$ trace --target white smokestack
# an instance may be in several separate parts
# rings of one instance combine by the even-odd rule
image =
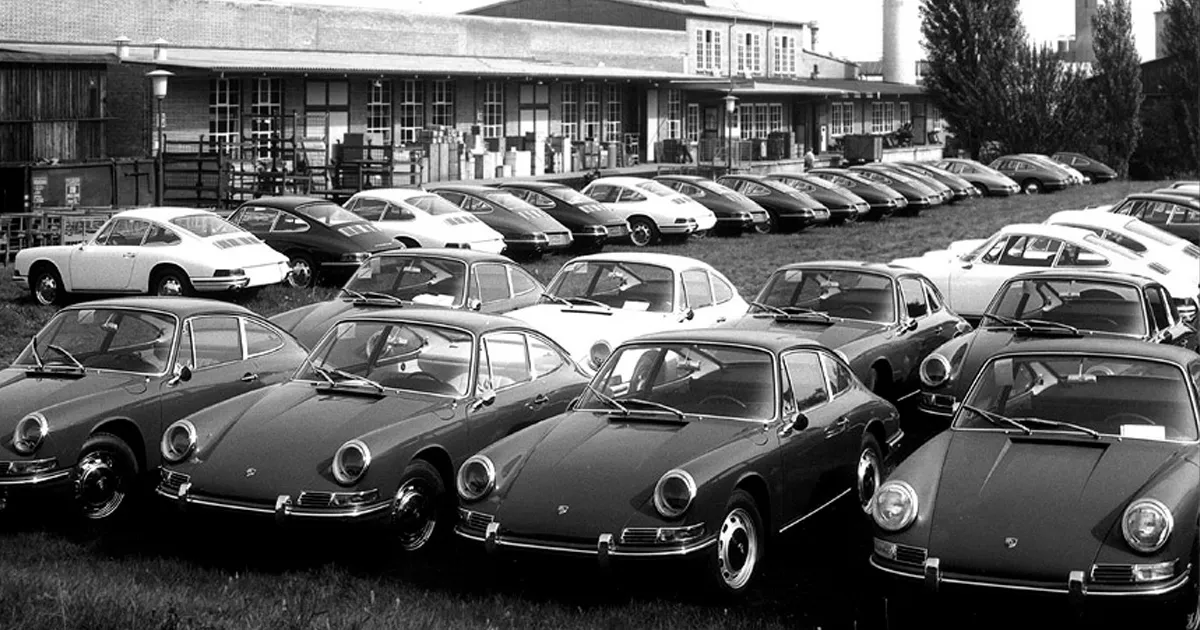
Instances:
[[[918,56],[920,27],[918,12],[919,0],[884,0],[883,29],[883,81],[911,84],[916,84],[916,75],[915,68]]]

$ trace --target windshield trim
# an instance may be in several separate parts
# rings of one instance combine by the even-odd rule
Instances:
[[[883,321],[850,317],[832,316],[836,319],[858,321],[884,325],[894,325],[898,323],[901,315],[898,305],[898,298],[897,291],[899,279],[891,274],[878,270],[867,268],[858,269],[854,268],[843,268],[836,266],[817,266],[809,267],[804,263],[798,265],[789,265],[772,272],[767,283],[756,297],[754,301],[766,304],[760,297],[771,286],[770,282],[776,274],[799,270],[806,273],[815,271],[860,273],[886,279],[891,286],[892,318]],[[779,308],[798,308],[792,306]]]
[[[174,320],[175,328],[171,342],[171,350],[165,365],[165,369],[160,372],[143,372],[105,368],[85,367],[85,371],[89,370],[99,373],[134,374],[145,376],[161,377],[171,372],[175,364],[178,342],[179,330],[182,325],[182,319],[176,314],[162,309],[124,306],[105,306],[98,307],[84,307],[74,306],[62,309],[47,321],[47,325],[56,317],[73,312],[88,310],[119,310],[140,313],[150,313],[164,316]],[[37,368],[36,364],[18,364],[15,359],[8,367],[18,369]],[[28,342],[18,354],[17,359],[29,346]],[[224,313],[216,313],[207,313],[213,315],[224,315]],[[39,333],[46,328],[45,324],[38,332]],[[244,316],[240,313],[235,315],[239,317]]]
[[[466,303],[471,279],[472,268],[477,263],[484,263],[507,264],[503,261],[486,258],[476,261],[468,261],[438,253],[430,253],[422,247],[403,250],[377,253],[361,263],[359,269],[364,265],[368,265],[374,257],[381,260],[393,258],[422,259],[433,259],[461,264],[464,268],[463,285],[450,308],[457,309]],[[396,298],[407,304],[415,304],[419,306],[437,306]],[[356,279],[353,275],[342,287],[347,288]],[[342,299],[340,295],[335,299]]]

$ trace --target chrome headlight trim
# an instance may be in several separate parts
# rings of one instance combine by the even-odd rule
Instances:
[[[35,412],[27,415],[20,420],[14,428],[12,439],[14,450],[23,455],[29,455],[35,452],[41,445],[50,432],[47,420],[41,413]]]
[[[891,532],[898,532],[907,528],[915,521],[918,509],[918,499],[915,490],[907,482],[895,480],[886,482],[876,491],[872,501],[871,515],[876,524],[883,530]],[[886,516],[884,512],[885,502],[888,496],[894,496],[896,502],[902,506],[898,518]]]
[[[163,433],[160,442],[160,451],[163,458],[170,463],[177,463],[182,461],[194,451],[197,443],[197,435],[194,425],[188,420],[178,420],[167,427]],[[175,443],[172,437],[182,430],[187,440],[187,446],[181,450],[175,448]]]
[[[477,501],[487,496],[495,487],[496,476],[493,462],[487,457],[483,455],[474,455],[466,460],[460,467],[456,476],[456,488],[462,500],[470,502]],[[487,481],[482,489],[475,490],[468,487],[467,477],[468,467],[481,467]]]
[[[371,460],[371,454],[369,448],[361,440],[353,439],[341,445],[335,453],[331,466],[332,473],[336,481],[342,485],[352,485],[362,478],[368,470]],[[344,459],[351,450],[358,451],[362,460],[361,470],[356,473],[347,470]]]
[[[1158,551],[1167,542],[1173,529],[1173,516],[1170,510],[1161,502],[1155,499],[1147,498],[1142,498],[1132,502],[1123,512],[1121,520],[1121,528],[1123,536],[1131,548],[1139,553],[1148,554]],[[1163,524],[1154,538],[1148,542],[1136,536],[1130,529],[1130,519],[1136,512],[1147,510],[1162,520]]]
[[[674,519],[685,514],[697,495],[697,487],[694,479],[687,471],[680,469],[672,469],[663,474],[656,484],[653,495],[654,506],[661,516],[667,519]],[[687,502],[681,507],[669,506],[663,493],[667,484],[676,479],[682,483],[687,494]]]
[[[611,355],[612,349],[611,345],[604,340],[598,340],[589,348],[588,365],[594,370],[598,370],[607,358]]]
[[[936,352],[927,356],[921,363],[919,367],[919,376],[922,383],[928,387],[938,387],[949,381],[952,367],[949,360],[941,354]]]

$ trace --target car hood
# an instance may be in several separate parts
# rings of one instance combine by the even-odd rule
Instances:
[[[54,407],[70,402],[79,404],[109,395],[113,391],[124,390],[135,395],[145,392],[148,386],[146,375],[88,371],[83,377],[71,376],[53,376],[49,377],[32,375],[21,368],[9,368],[0,371],[0,396],[4,400],[5,411],[0,417],[0,434],[7,441],[18,421],[29,413],[40,411],[44,413],[52,430],[58,422],[74,420],[54,414]]]
[[[1127,439],[1078,437],[1038,432],[1030,436],[992,431],[955,431],[948,443],[943,471],[937,491],[929,542],[929,555],[940,559],[942,568],[950,574],[961,569],[998,578],[1019,578],[1062,582],[1071,571],[1089,569],[1124,509],[1149,483],[1179,466],[1194,466],[1185,459],[1186,446],[1169,443]]]
[[[526,455],[520,473],[501,490],[500,505],[494,519],[507,531],[516,533],[594,539],[601,533],[620,534],[620,530],[637,511],[653,514],[652,494],[659,477],[672,468],[686,468],[688,461],[743,437],[762,432],[762,426],[756,423],[709,419],[699,419],[684,423],[661,419],[586,411],[576,411],[565,417]]]
[[[602,339],[614,348],[621,342],[636,336],[673,327],[677,324],[676,313],[651,312],[580,305],[568,306],[557,304],[539,304],[507,313],[507,315],[525,322],[535,329],[543,332],[560,344],[576,359],[583,357],[583,365],[593,343]]]
[[[836,349],[869,336],[880,333],[887,326],[879,323],[859,320],[835,318],[833,324],[827,324],[816,318],[808,319],[777,318],[773,316],[747,315],[729,324],[731,327],[749,330],[761,330],[775,332],[783,332],[802,338],[816,340],[826,347]]]

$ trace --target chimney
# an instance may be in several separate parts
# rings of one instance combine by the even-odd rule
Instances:
[[[168,41],[160,37],[153,42],[154,50],[153,57],[156,62],[166,61],[167,57],[167,51]]]
[[[116,48],[116,54],[119,59],[124,60],[128,59],[130,54],[130,44],[132,40],[128,37],[123,35],[114,39],[113,42]]]
[[[810,45],[809,50],[816,52],[818,41],[819,23],[816,21],[812,21],[808,23],[810,38]]]

